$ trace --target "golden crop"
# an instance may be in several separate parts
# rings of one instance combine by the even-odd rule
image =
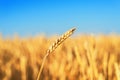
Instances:
[[[120,37],[111,35],[112,36],[94,36],[86,35],[82,36],[81,34],[81,36],[69,38],[62,44],[51,54],[49,56],[46,60],[41,76],[41,80],[120,80]],[[10,39],[6,39],[0,38],[0,80],[36,80],[37,75],[42,62],[43,58],[45,55],[46,51],[50,45],[56,38],[56,37],[47,38],[45,37],[39,36],[41,37],[28,38],[24,39],[18,38]]]

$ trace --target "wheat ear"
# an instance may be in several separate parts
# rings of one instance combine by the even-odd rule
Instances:
[[[37,80],[39,80],[43,67],[46,59],[48,55],[54,51],[60,44],[70,36],[72,35],[76,28],[73,28],[71,29],[65,33],[52,44],[48,49],[45,56],[44,57],[39,71],[37,76]]]

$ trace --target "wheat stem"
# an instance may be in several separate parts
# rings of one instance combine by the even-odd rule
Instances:
[[[37,80],[39,80],[43,67],[46,59],[48,55],[54,51],[60,44],[70,36],[72,35],[76,28],[73,28],[71,29],[65,33],[52,44],[53,45],[49,47],[47,51],[45,56],[44,57],[39,71],[37,76]]]

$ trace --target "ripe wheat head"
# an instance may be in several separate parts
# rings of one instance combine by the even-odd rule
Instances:
[[[37,80],[39,80],[43,67],[46,59],[48,55],[54,51],[60,44],[70,36],[71,36],[76,29],[77,28],[73,28],[71,29],[65,33],[54,42],[48,49],[45,56],[44,57],[39,71],[37,76]]]

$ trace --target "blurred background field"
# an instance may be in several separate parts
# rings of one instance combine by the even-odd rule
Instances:
[[[120,80],[120,36],[110,35],[104,36],[106,35],[100,35],[96,36],[90,35],[80,35],[82,36],[78,36],[69,38],[62,44],[51,54],[50,54],[45,63],[42,74],[40,80]],[[16,37],[12,39],[7,39],[0,38],[0,80],[36,80],[37,74],[41,65],[42,61],[47,49],[58,37],[52,36],[54,37],[50,37],[38,36],[36,37],[26,38],[22,38]]]
[[[37,74],[41,65],[43,58],[45,55],[46,51],[53,42],[57,39],[59,35],[70,29],[72,27],[76,27],[76,31],[74,35],[68,39],[63,43],[51,54],[50,54],[45,63],[42,74],[39,80],[120,80],[120,0],[0,0],[0,80],[36,80]]]

